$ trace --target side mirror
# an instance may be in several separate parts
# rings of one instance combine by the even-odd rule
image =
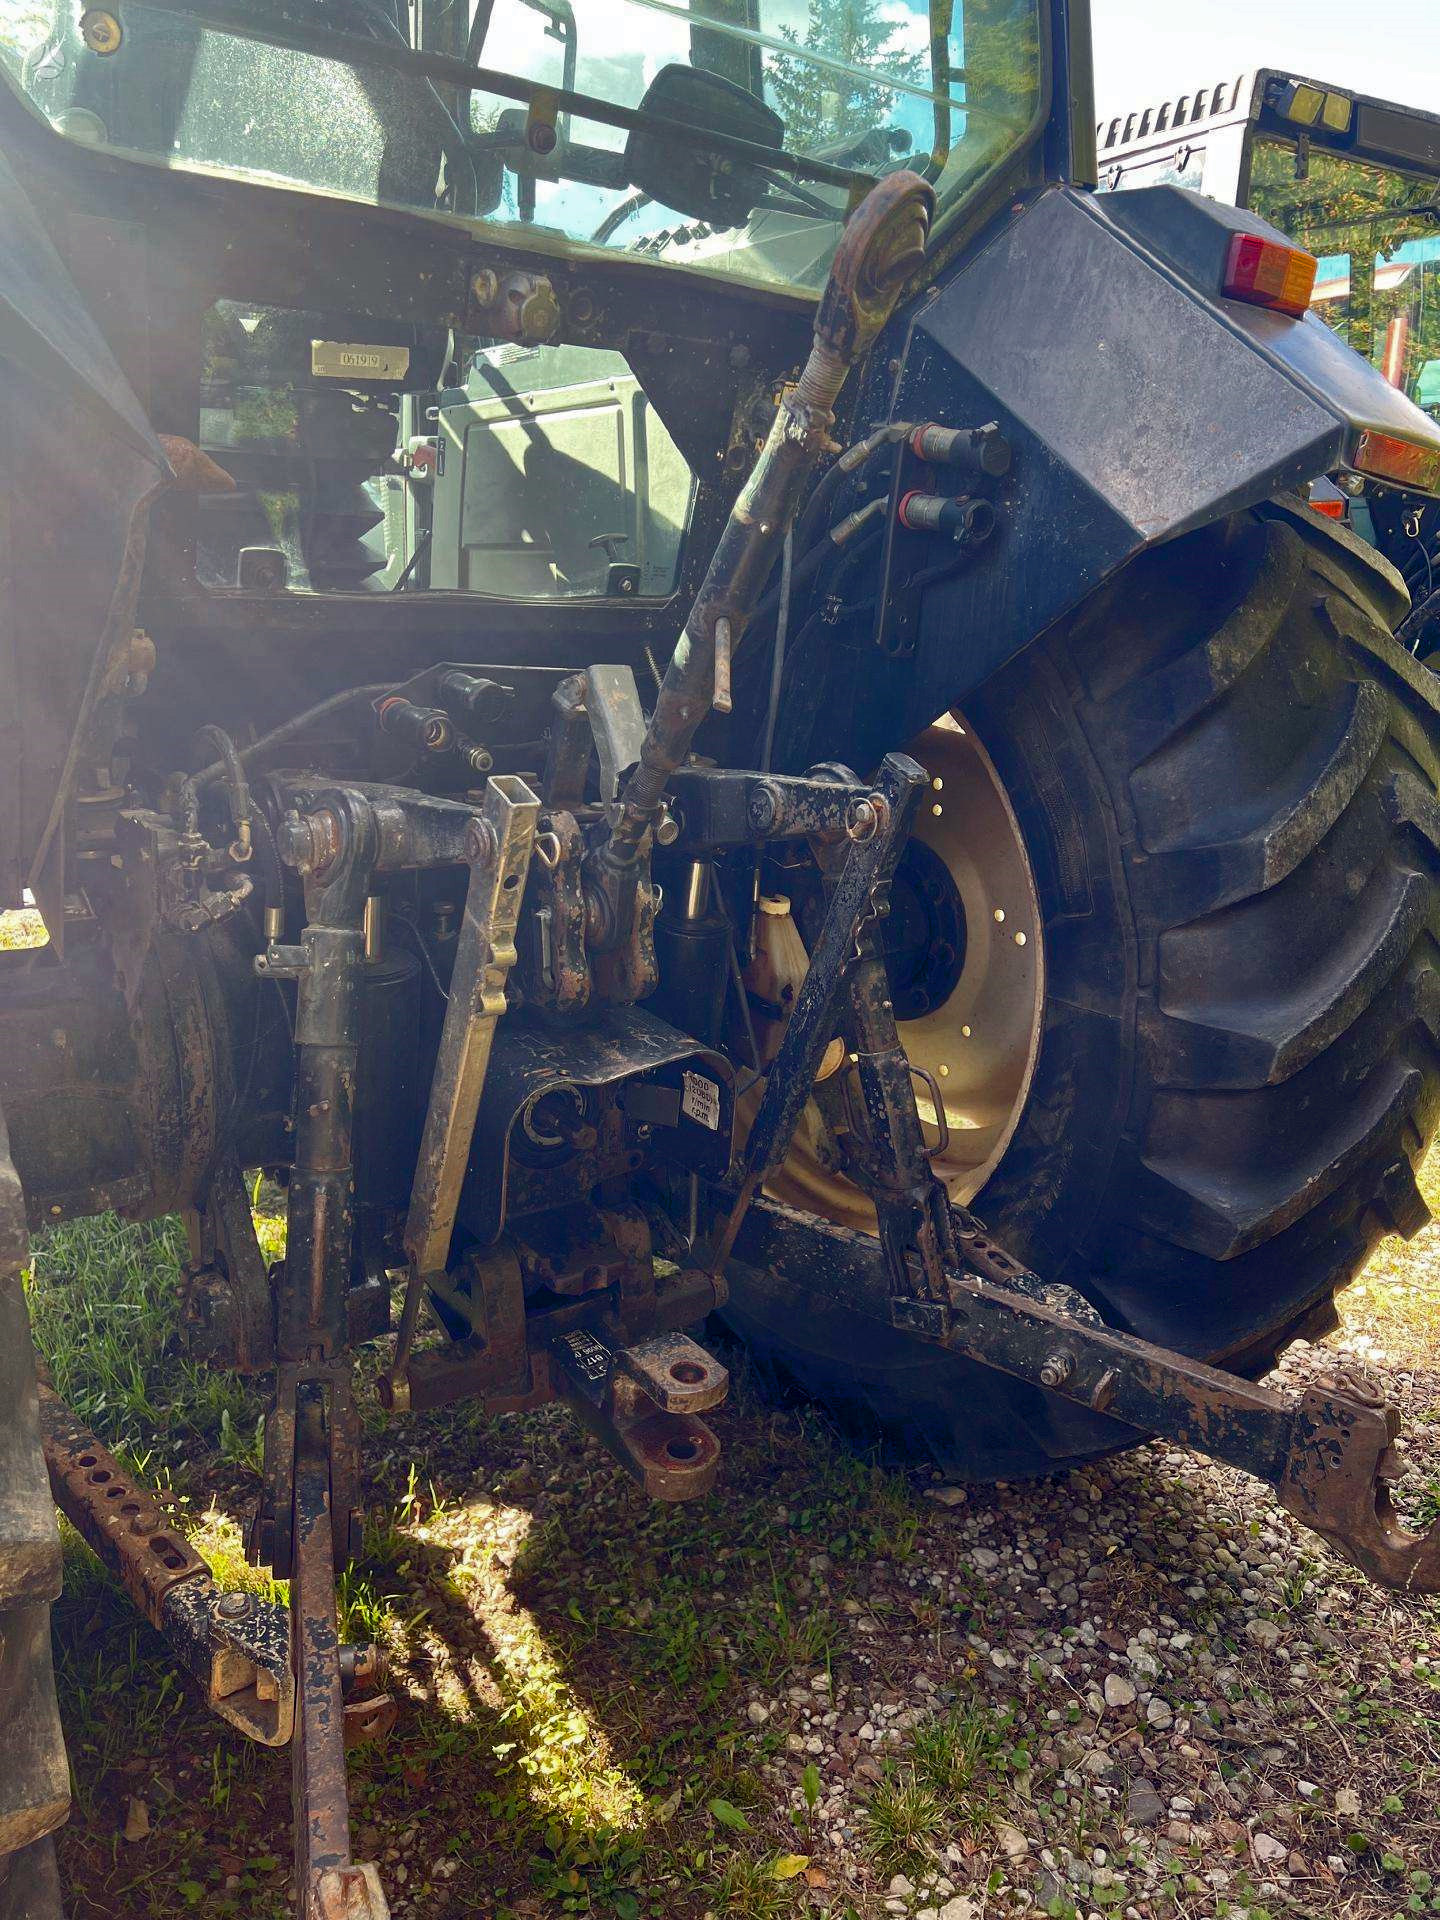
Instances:
[[[675,138],[640,127],[631,132],[623,155],[629,182],[663,206],[724,228],[742,225],[770,186],[763,166],[705,147],[704,134],[713,132],[782,151],[785,122],[756,95],[715,73],[674,63],[660,70],[640,101],[639,111],[680,123],[690,132],[684,146]]]

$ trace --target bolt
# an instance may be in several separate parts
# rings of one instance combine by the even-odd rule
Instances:
[[[1075,1362],[1073,1354],[1069,1350],[1061,1348],[1047,1355],[1040,1369],[1041,1385],[1051,1389],[1056,1389],[1064,1385],[1074,1372]]]
[[[874,837],[879,827],[879,813],[870,800],[861,799],[852,803],[847,812],[846,833],[853,842],[863,843]]]
[[[680,823],[666,810],[661,813],[655,829],[655,841],[662,847],[672,846],[680,836]]]
[[[218,1604],[218,1611],[222,1617],[229,1619],[237,1619],[247,1614],[250,1608],[250,1600],[247,1594],[237,1591],[231,1591],[221,1595]]]
[[[120,21],[113,13],[100,9],[89,9],[81,15],[80,28],[83,42],[90,51],[101,56],[108,56],[117,52],[123,42],[123,32]]]
[[[467,832],[466,847],[467,858],[472,864],[486,857],[493,857],[495,850],[494,834],[488,822],[477,818],[471,824]]]
[[[777,819],[781,804],[779,792],[772,784],[763,781],[757,783],[752,789],[747,802],[747,818],[751,830],[757,834],[768,833]]]

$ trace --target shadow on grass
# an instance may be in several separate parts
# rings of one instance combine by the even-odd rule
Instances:
[[[605,1920],[714,1913],[767,1920],[801,1904],[835,1915],[878,1912],[886,1873],[945,1831],[981,1824],[1006,1767],[1030,1767],[1042,1792],[1045,1695],[995,1671],[975,1646],[1008,1633],[1015,1601],[967,1571],[966,1543],[1007,1546],[1044,1506],[1044,1492],[978,1488],[953,1512],[923,1499],[923,1476],[890,1470],[846,1444],[813,1409],[767,1406],[739,1373],[733,1405],[715,1416],[727,1454],[716,1494],[690,1506],[649,1505],[558,1408],[497,1421],[464,1406],[422,1419],[366,1415],[367,1553],[341,1586],[343,1629],[386,1646],[402,1716],[389,1743],[351,1756],[356,1854],[379,1860],[396,1916],[595,1914]],[[56,1627],[60,1679],[76,1782],[76,1813],[60,1842],[73,1920],[143,1920],[185,1912],[288,1915],[289,1756],[248,1747],[207,1716],[173,1674],[163,1646],[75,1541]],[[39,1342],[77,1411],[171,1493],[227,1579],[240,1579],[237,1526],[255,1489],[253,1388],[190,1366],[175,1350],[176,1229],[92,1221],[40,1241],[32,1300]],[[1085,1487],[1150,1514],[1125,1554],[1099,1559],[1070,1603],[1044,1598],[1046,1629],[1072,1633],[1083,1617],[1145,1621],[1164,1611],[1186,1628],[1209,1631],[1211,1602],[1190,1599],[1188,1542],[1210,1530],[1214,1516],[1198,1483],[1161,1484],[1153,1454],[1092,1467],[1064,1509],[1051,1499],[1045,1525],[1084,1536]],[[957,1730],[930,1758],[920,1736],[884,1768],[809,1781],[799,1702],[911,1696],[915,1666],[928,1658],[945,1677],[934,1706]],[[802,1870],[812,1849],[828,1866],[824,1891],[809,1888]],[[837,1830],[851,1865],[834,1867]]]

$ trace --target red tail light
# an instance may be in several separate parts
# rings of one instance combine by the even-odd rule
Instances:
[[[1282,241],[1254,234],[1237,233],[1231,239],[1221,291],[1228,296],[1296,317],[1305,314],[1312,296],[1318,263],[1313,256]]]

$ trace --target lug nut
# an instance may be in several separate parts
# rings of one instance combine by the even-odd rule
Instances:
[[[250,1599],[246,1593],[239,1591],[232,1591],[221,1594],[217,1609],[221,1616],[228,1619],[238,1619],[250,1611]]]

